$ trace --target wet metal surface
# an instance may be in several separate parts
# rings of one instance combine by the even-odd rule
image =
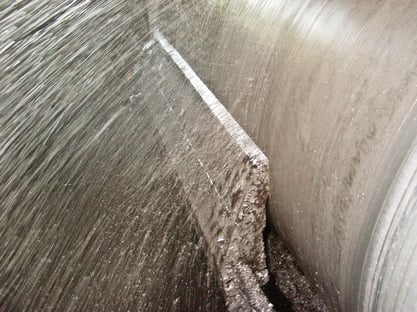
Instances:
[[[248,308],[271,308],[258,288],[268,280],[261,236],[265,217],[262,208],[267,193],[266,180],[267,164],[262,153],[253,153],[253,142],[245,135],[242,143],[235,131],[240,124],[270,159],[271,187],[269,219],[314,283],[329,299],[329,308],[351,311],[417,309],[416,203],[417,175],[417,36],[416,1],[399,0],[314,1],[232,0],[66,1],[1,1],[0,7],[0,310],[80,310],[84,309],[213,310]],[[164,42],[163,35],[203,81],[194,81]],[[272,270],[279,285],[292,285],[293,280],[281,281],[276,266]],[[239,125],[222,109],[216,103],[223,103]]]
[[[272,307],[259,287],[268,281],[263,242],[263,232],[266,220],[265,205],[269,190],[268,161],[265,156],[235,121],[211,92],[196,75],[181,56],[159,31],[154,30],[154,37],[146,46],[145,52],[152,65],[146,69],[146,78],[141,82],[145,91],[142,95],[146,103],[158,102],[162,105],[147,105],[154,124],[159,130],[164,144],[169,151],[169,156],[192,203],[192,208],[200,229],[208,245],[209,254],[213,257],[221,278],[227,306],[229,311],[253,310],[271,311]]]
[[[0,21],[3,31],[0,69],[4,74],[0,79],[1,93],[0,200],[0,310],[55,310],[223,311],[259,310],[272,312],[272,306],[259,287],[268,281],[262,234],[265,224],[265,205],[268,194],[268,160],[159,31],[150,30],[148,16],[143,2],[113,1],[48,2],[29,1],[4,6]]]
[[[242,126],[264,151],[270,160],[271,176],[270,220],[300,261],[303,268],[332,299],[334,307],[346,310],[417,309],[415,279],[417,267],[412,225],[416,220],[416,196],[415,192],[417,163],[415,155],[417,123],[417,3],[413,1],[386,0],[288,1],[261,0],[201,1],[161,1],[153,6],[158,12],[160,27]]]
[[[36,310],[41,311],[110,310],[224,310],[223,295],[217,276],[208,258],[207,244],[202,237],[192,212],[192,205],[159,133],[146,106],[154,103],[152,99],[142,100],[145,61],[142,50],[148,36],[146,18],[139,4],[117,1],[92,3],[88,1],[69,4],[55,2],[33,1],[5,8],[0,19],[2,33],[1,84],[0,231],[0,311]]]

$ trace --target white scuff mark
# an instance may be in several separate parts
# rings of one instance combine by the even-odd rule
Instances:
[[[115,120],[122,112],[125,108],[123,107],[118,111],[112,115],[112,116],[101,128],[96,134],[93,138],[89,143],[90,144],[98,139],[104,132]]]
[[[147,50],[153,46],[155,42],[156,41],[152,39],[148,41],[144,44],[144,45],[142,49],[142,51],[146,51]]]

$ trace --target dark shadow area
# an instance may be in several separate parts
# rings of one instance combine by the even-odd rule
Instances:
[[[265,250],[266,254],[268,270],[270,274],[270,280],[263,288],[264,292],[277,311],[314,311],[319,312],[330,311],[326,303],[326,298],[322,297],[320,291],[302,271],[297,261],[290,251],[280,239],[279,235],[271,225],[267,223],[264,233]]]
[[[284,295],[278,287],[274,276],[271,273],[268,283],[262,287],[262,289],[275,309],[275,310],[285,312],[289,312],[293,311],[291,307],[291,304]]]

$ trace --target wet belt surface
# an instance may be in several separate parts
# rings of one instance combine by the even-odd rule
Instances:
[[[144,73],[153,61],[148,50],[142,48],[149,38],[147,22],[141,2],[115,1],[80,1],[69,4],[63,1],[25,1],[1,6],[0,85],[2,90],[0,112],[0,310],[189,310],[220,311],[226,309],[217,277],[207,255],[207,244],[202,237],[192,212],[190,200],[151,116],[148,105],[158,105],[157,99],[147,98],[142,94],[160,86],[145,84],[153,78]]]

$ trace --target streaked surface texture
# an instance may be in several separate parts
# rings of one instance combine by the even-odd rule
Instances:
[[[257,287],[267,280],[259,239],[264,217],[254,209],[254,240],[235,254],[228,249],[232,244],[235,210],[226,195],[237,194],[243,203],[247,197],[240,191],[239,177],[247,177],[251,164],[242,160],[242,149],[201,105],[201,98],[166,56],[161,56],[149,27],[162,32],[270,159],[271,183],[269,219],[309,275],[329,298],[331,307],[346,311],[417,310],[416,200],[417,64],[417,2],[409,0],[318,0],[243,0],[55,1],[1,1],[0,6],[0,206],[0,305],[5,310],[157,309],[222,310],[231,288],[224,287],[230,269],[245,279],[256,271],[255,296],[242,287],[235,302],[255,307],[266,304]],[[204,217],[203,205],[214,206],[212,219]]]
[[[11,44],[1,55],[1,84],[0,233],[0,311],[56,311],[177,310],[225,310],[221,287],[207,257],[206,247],[192,214],[191,203],[159,134],[143,102],[136,98],[144,88],[140,81],[149,62],[144,59],[142,49],[148,36],[146,15],[140,3],[113,1],[68,3],[64,1],[29,1],[8,7],[2,12],[1,27],[4,36]]]
[[[348,311],[365,309],[376,310],[415,309],[416,257],[411,225],[415,220],[415,180],[416,162],[413,158],[416,134],[417,64],[417,2],[401,0],[317,1],[293,0],[283,1],[265,0],[195,1],[152,2],[162,29],[249,134],[266,153],[271,163],[271,183],[270,218],[310,276],[323,286],[335,306]],[[402,179],[406,171],[412,176]]]
[[[150,31],[147,11],[142,1],[113,1],[91,1],[26,1],[2,6],[0,23],[2,30],[1,62],[0,153],[0,310],[5,311],[93,311],[212,311],[273,310],[260,287],[268,281],[263,241],[263,231],[266,220],[265,205],[269,191],[268,160],[210,91],[198,78],[161,33]]]

